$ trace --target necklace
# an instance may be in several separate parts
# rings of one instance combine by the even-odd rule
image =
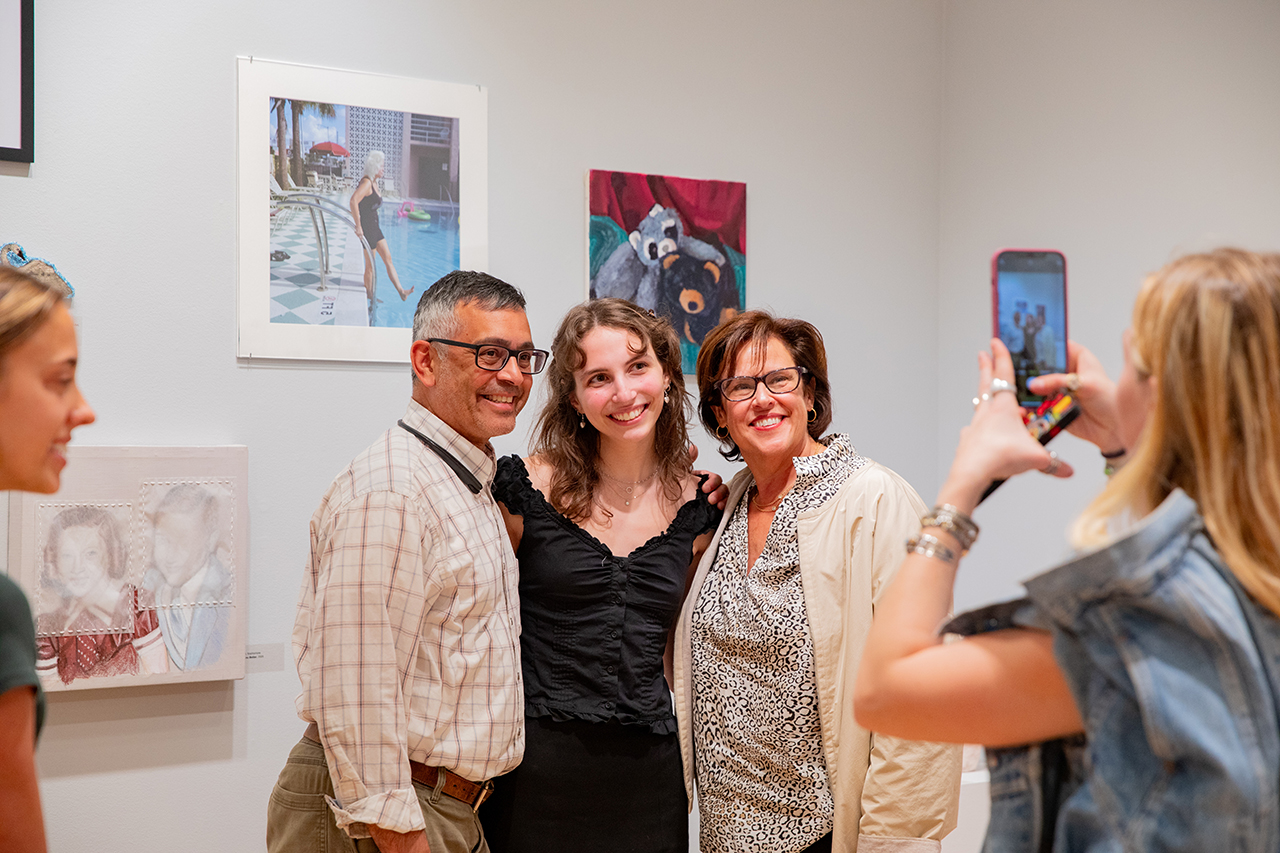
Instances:
[[[753,485],[752,489],[753,495],[750,501],[760,512],[770,513],[775,511],[782,501],[789,493],[791,489],[789,488],[783,491],[774,501],[767,503],[761,503],[760,499],[760,492],[758,486]]]
[[[611,481],[616,489],[623,493],[625,506],[630,507],[631,498],[643,493],[643,487],[657,475],[659,469],[656,465],[654,469],[649,475],[639,480],[629,481],[613,477],[602,470],[597,469],[597,473],[606,480]]]

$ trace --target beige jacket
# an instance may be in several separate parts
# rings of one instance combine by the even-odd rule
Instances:
[[[905,740],[874,734],[855,722],[852,700],[857,670],[877,599],[905,556],[904,540],[917,531],[926,507],[911,486],[889,469],[873,462],[853,472],[843,487],[823,506],[803,512],[798,518],[800,568],[814,651],[824,755],[835,806],[833,850],[867,853],[938,853],[941,839],[956,826],[960,775],[960,747]],[[746,469],[732,479],[724,518],[697,570],[676,629],[675,697],[686,788],[692,805],[694,784],[690,626],[692,611],[732,511],[754,480]]]

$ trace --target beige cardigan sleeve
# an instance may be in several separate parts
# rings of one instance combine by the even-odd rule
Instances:
[[[871,732],[869,762],[862,791],[858,849],[863,853],[939,851],[941,839],[956,826],[960,769],[960,746],[904,740]],[[905,540],[919,529],[924,505],[912,489],[894,475],[877,503],[872,541],[872,610],[905,556]],[[897,493],[899,483],[907,494]]]

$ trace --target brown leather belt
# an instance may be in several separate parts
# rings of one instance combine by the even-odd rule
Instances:
[[[434,789],[443,773],[443,783],[441,789],[443,793],[468,805],[475,812],[493,792],[493,784],[491,780],[480,783],[473,782],[445,768],[431,767],[416,761],[410,760],[411,777],[415,782]],[[303,736],[316,743],[321,743],[317,723],[311,722]]]
[[[412,778],[415,782],[434,789],[442,773],[444,778],[441,790],[445,794],[466,804],[476,811],[490,795],[493,789],[492,781],[478,783],[468,780],[445,768],[430,767],[418,762],[409,760]]]

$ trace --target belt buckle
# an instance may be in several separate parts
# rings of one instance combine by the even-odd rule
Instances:
[[[473,813],[477,813],[481,805],[486,801],[493,791],[494,785],[492,780],[486,780],[480,787],[480,791],[472,807]]]

